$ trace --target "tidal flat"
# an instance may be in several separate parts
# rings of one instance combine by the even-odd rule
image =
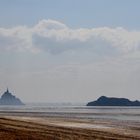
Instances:
[[[25,112],[12,112],[9,111],[5,112],[1,112],[0,115],[0,139],[3,140],[95,140],[128,140],[139,140],[140,138],[140,122],[138,121],[119,120],[105,119],[89,119],[77,118],[62,116],[49,116],[51,115],[42,116],[38,113],[34,112],[35,113]]]

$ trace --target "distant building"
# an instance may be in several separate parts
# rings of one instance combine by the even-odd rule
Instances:
[[[13,94],[9,92],[8,87],[6,92],[3,92],[5,93],[1,96],[0,101],[0,105],[24,105],[24,103],[18,98],[13,95],[11,95]]]

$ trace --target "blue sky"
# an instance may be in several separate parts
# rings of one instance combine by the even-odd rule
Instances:
[[[54,0],[2,0],[0,2],[0,25],[5,27],[20,25],[32,25],[42,19],[52,19],[61,21],[73,28],[82,27],[98,27],[105,26],[114,27],[119,26],[130,29],[139,29],[140,19],[139,11],[140,7],[140,1],[138,0],[58,0],[60,1]]]
[[[120,97],[127,97],[133,100],[140,99],[139,91],[140,91],[140,39],[140,0],[0,0],[0,81],[0,89],[1,95],[7,87],[14,93],[24,101],[33,102],[87,102],[95,99],[102,95]]]

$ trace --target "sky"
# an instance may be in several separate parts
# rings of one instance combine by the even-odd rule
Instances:
[[[140,29],[140,0],[58,0],[0,0],[0,92],[1,96],[8,86],[10,91],[25,102],[86,102],[94,100],[103,95],[113,97],[125,97],[134,100],[140,100],[140,85]]]

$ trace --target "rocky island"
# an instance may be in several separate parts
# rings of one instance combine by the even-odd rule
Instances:
[[[103,96],[99,97],[96,101],[94,101],[87,103],[87,106],[140,106],[140,101],[135,100],[137,101],[130,101],[129,99],[125,98],[120,98],[110,97]]]
[[[1,97],[0,100],[0,105],[24,105],[24,103],[18,98],[13,95],[12,96],[12,92],[11,94],[7,88],[7,91],[5,92],[4,93]]]

